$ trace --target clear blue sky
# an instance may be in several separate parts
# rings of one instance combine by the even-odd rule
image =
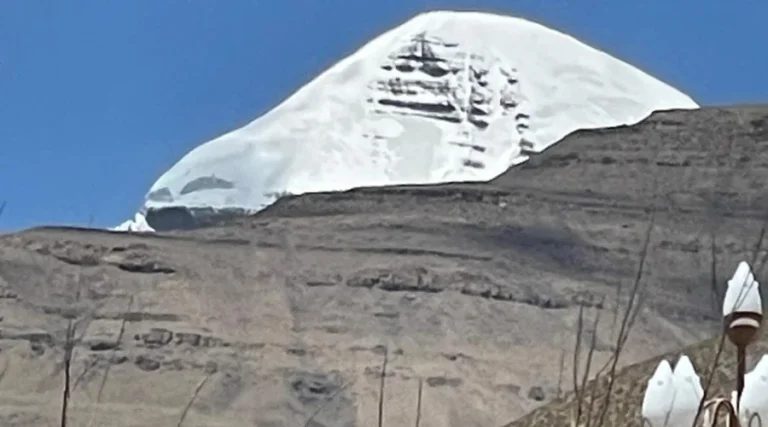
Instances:
[[[690,94],[702,104],[722,104],[768,102],[768,28],[768,0],[478,0],[474,1],[426,0],[158,0],[110,1],[0,0],[0,202],[8,201],[0,225],[4,231],[44,224],[86,225],[113,226],[132,215],[155,178],[196,145],[248,122],[267,111],[324,69],[380,33],[421,11],[436,9],[469,9],[501,12],[531,19],[565,32],[633,64]]]

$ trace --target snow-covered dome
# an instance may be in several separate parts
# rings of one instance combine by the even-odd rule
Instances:
[[[272,110],[247,125],[201,145],[189,152],[155,182],[148,193],[144,208],[172,206],[261,209],[274,201],[277,194],[345,190],[353,187],[486,180],[527,159],[526,153],[542,151],[575,130],[634,124],[656,110],[699,107],[690,97],[633,67],[574,38],[525,19],[484,13],[439,11],[421,14],[376,38],[317,77]]]

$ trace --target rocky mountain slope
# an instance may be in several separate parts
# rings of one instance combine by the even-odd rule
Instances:
[[[579,309],[584,307],[587,327],[581,338],[596,341],[596,365],[607,361],[618,334],[615,318],[621,318],[634,282],[651,217],[654,221],[640,288],[644,299],[620,365],[626,366],[710,337],[719,327],[719,297],[709,278],[713,246],[717,256],[717,275],[723,285],[735,264],[753,250],[768,205],[762,185],[768,176],[768,107],[739,107],[658,113],[636,126],[578,132],[489,183],[373,188],[285,197],[254,217],[234,217],[206,228],[147,235],[49,227],[0,236],[0,419],[3,425],[45,425],[58,420],[66,356],[67,330],[73,330],[70,425],[101,426],[361,426],[376,425],[381,394],[385,426],[413,425],[419,416],[421,426],[499,426],[530,412],[568,389]],[[598,312],[601,319],[594,331],[590,328]]]

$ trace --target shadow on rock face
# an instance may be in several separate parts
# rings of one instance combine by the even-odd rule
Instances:
[[[294,372],[289,375],[288,382],[292,393],[302,404],[309,405],[315,404],[320,400],[325,400],[338,393],[343,385],[341,378],[335,375],[301,372]]]
[[[325,373],[298,371],[288,371],[285,378],[289,393],[296,399],[300,406],[294,406],[295,410],[301,414],[299,416],[309,421],[307,425],[322,427],[337,425],[352,426],[357,425],[356,420],[355,403],[345,391],[348,384],[338,372]]]
[[[156,231],[191,230],[219,225],[229,220],[246,216],[251,212],[246,209],[238,208],[217,209],[211,208],[189,208],[181,206],[174,206],[156,209],[148,209],[145,216],[148,224]]]
[[[488,227],[471,225],[464,227],[469,237],[496,248],[500,250],[523,254],[527,257],[538,258],[549,263],[553,263],[563,269],[585,273],[593,273],[598,267],[591,264],[594,257],[592,253],[596,249],[581,239],[567,232],[567,230],[554,227],[528,226],[524,227],[511,225]]]

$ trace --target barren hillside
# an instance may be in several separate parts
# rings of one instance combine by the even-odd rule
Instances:
[[[584,306],[588,325],[598,312],[596,364],[604,362],[615,344],[620,319],[635,279],[649,225],[653,222],[640,285],[644,301],[621,361],[623,367],[710,337],[719,327],[719,298],[709,279],[713,247],[717,257],[717,275],[722,285],[738,261],[753,251],[768,204],[763,185],[768,177],[768,108],[742,107],[658,113],[636,126],[577,133],[490,183],[375,188],[287,197],[254,217],[228,219],[205,229],[145,235],[67,228],[38,228],[0,237],[0,425],[35,426],[57,423],[66,369],[67,329],[72,331],[70,426],[371,426],[377,422],[384,364],[383,413],[385,426],[413,425],[418,415],[421,426],[500,426],[557,397],[558,389],[568,390],[578,308]],[[168,222],[178,218],[179,212],[159,212]],[[646,376],[646,364],[628,370]]]

